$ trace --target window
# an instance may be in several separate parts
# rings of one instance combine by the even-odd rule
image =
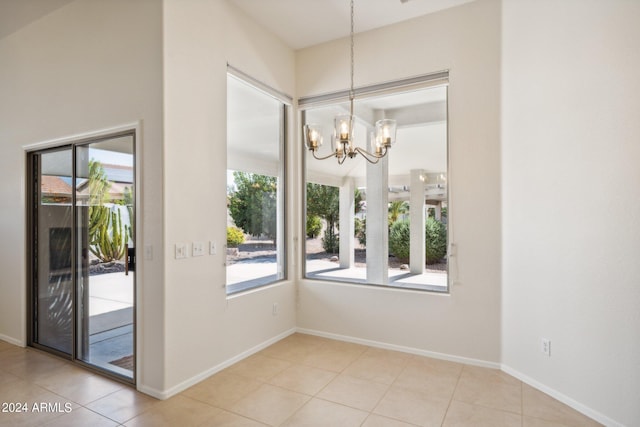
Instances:
[[[284,154],[286,106],[284,102],[229,72],[227,82],[227,292],[231,294],[276,282],[285,278],[284,211],[285,180],[284,175]]]
[[[306,190],[306,246],[305,277],[318,280],[344,281],[354,283],[444,292],[448,291],[447,251],[448,247],[448,198],[447,85],[388,93],[383,95],[367,94],[356,96],[354,137],[358,146],[367,148],[374,122],[381,118],[397,119],[397,142],[378,164],[369,164],[359,155],[339,166],[335,158],[319,161],[308,152],[305,156]],[[301,101],[304,122],[323,125],[325,144],[319,149],[318,156],[330,155],[333,117],[349,111],[348,101],[339,100],[330,105],[325,98],[321,104],[311,99]]]

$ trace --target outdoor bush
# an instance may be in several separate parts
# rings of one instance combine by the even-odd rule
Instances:
[[[318,236],[322,230],[322,221],[320,217],[315,215],[307,215],[306,226],[306,234],[308,238],[314,238]]]
[[[366,217],[365,219],[355,218],[354,226],[355,232],[355,236],[358,240],[358,241],[362,246],[366,246]]]
[[[227,228],[227,247],[232,248],[236,248],[245,241],[245,237],[243,232],[240,228],[229,226]]]
[[[335,231],[333,227],[328,227],[325,231],[324,236],[322,240],[322,244],[324,249],[327,253],[330,253],[334,254],[339,252],[339,237]]]
[[[438,262],[447,255],[447,234],[446,225],[431,217],[426,220],[425,226],[426,238],[425,242],[426,264],[433,264]],[[409,260],[410,252],[410,221],[402,220],[394,223],[391,227],[389,233],[389,252],[401,260]]]
[[[447,232],[446,225],[432,217],[429,217],[426,222],[425,226],[426,236],[426,264],[434,264],[444,258],[447,252]]]
[[[389,252],[399,259],[408,261],[410,253],[410,228],[409,221],[405,220],[401,220],[393,223],[389,231]]]
[[[233,176],[235,189],[228,191],[228,209],[235,225],[239,227],[250,236],[265,236],[275,242],[277,227],[277,177],[234,171]]]

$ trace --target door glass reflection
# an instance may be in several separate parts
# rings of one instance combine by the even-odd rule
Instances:
[[[133,136],[125,136],[76,147],[76,174],[77,178],[76,197],[76,229],[77,333],[77,358],[85,362],[129,378],[133,378],[134,366],[134,233],[134,173]]]
[[[37,265],[35,311],[37,321],[35,325],[35,342],[70,355],[72,348],[72,229],[72,150],[68,149],[46,152],[39,156],[38,184],[38,194],[36,206],[37,235],[36,260]]]

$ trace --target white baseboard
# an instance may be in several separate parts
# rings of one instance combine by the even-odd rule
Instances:
[[[265,341],[227,360],[180,383],[168,389],[163,391],[143,385],[138,385],[138,390],[144,393],[161,400],[167,399],[183,391],[209,377],[234,364],[262,350],[296,332],[296,328],[292,328]]]
[[[337,334],[329,333],[323,331],[301,328],[296,328],[296,332],[332,339],[364,345],[379,348],[391,350],[443,360],[455,362],[470,365],[495,369],[500,369],[500,363],[452,355],[424,350],[416,348],[392,344]]]
[[[20,347],[26,347],[26,343],[21,340],[2,334],[0,334],[0,340],[1,340]]]
[[[227,360],[164,391],[142,385],[137,386],[139,391],[161,400],[167,399],[179,393],[230,366],[262,350],[296,332],[347,342],[423,356],[470,365],[495,369],[499,369],[529,385],[547,394],[583,414],[607,426],[614,427],[624,427],[624,425],[592,409],[504,364],[477,359],[429,351],[411,347],[403,346],[365,339],[303,328],[292,328],[257,345]],[[0,339],[19,345],[22,345],[14,339],[0,335]]]
[[[590,418],[609,427],[624,427],[624,425],[600,413],[585,405],[580,403],[558,391],[543,384],[535,380],[508,366],[503,364],[501,366],[501,370],[525,383],[530,386],[548,395],[572,408]]]
[[[150,387],[146,386],[142,384],[138,384],[136,388],[137,390],[138,391],[145,394],[160,400],[165,400],[169,398],[170,396],[160,390]]]

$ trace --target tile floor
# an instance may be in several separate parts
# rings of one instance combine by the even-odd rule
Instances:
[[[312,426],[333,427],[488,426],[493,427],[594,426],[599,424],[503,372],[300,334],[294,334],[165,401],[159,401],[120,384],[85,371],[66,362],[32,349],[22,349],[0,341],[0,404],[27,402],[29,413],[8,413],[0,411],[0,425],[5,426],[153,426]],[[48,404],[44,411],[35,412],[33,404]]]

